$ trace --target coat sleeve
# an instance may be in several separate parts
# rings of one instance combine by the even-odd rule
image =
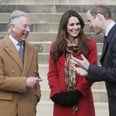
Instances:
[[[116,82],[116,35],[113,39],[112,37],[112,41],[110,41],[107,51],[107,52],[104,57],[103,61],[103,63],[104,61],[103,66],[99,66],[93,65],[92,64],[89,66],[87,79],[90,81],[96,82],[101,81],[107,81]]]
[[[90,90],[90,88],[93,83],[86,80],[86,76],[85,78],[79,77],[77,77],[77,89],[81,92],[84,97],[86,97],[88,94]],[[93,39],[89,39],[88,41],[89,45],[88,54],[87,58],[91,65],[92,64],[97,64],[97,48],[96,43]]]

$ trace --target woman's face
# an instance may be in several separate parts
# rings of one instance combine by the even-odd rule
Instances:
[[[75,39],[73,38],[75,38],[79,35],[81,28],[80,22],[78,18],[73,16],[71,16],[68,21],[67,26],[67,31],[69,38]]]

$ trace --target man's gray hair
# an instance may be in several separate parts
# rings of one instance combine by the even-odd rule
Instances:
[[[18,10],[15,10],[15,12],[14,10],[9,18],[9,24],[8,22],[9,25],[7,26],[10,26],[10,24],[14,24],[16,20],[17,19],[23,16],[28,17],[28,14],[26,12]]]

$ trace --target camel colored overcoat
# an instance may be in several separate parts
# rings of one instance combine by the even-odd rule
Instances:
[[[24,64],[23,64],[17,51],[15,47],[7,35],[5,38],[0,41],[0,116],[35,116],[36,114],[36,106],[39,100],[41,95],[40,87],[39,83],[35,88],[27,88],[26,85],[26,81],[27,77],[32,76],[39,76],[38,71],[38,52],[36,48],[30,44],[26,42],[25,43],[25,47]]]

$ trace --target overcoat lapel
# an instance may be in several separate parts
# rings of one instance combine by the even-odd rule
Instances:
[[[22,73],[22,75],[26,75],[28,73],[28,69],[30,68],[32,61],[33,53],[33,49],[31,49],[30,44],[29,45],[26,41],[25,43],[25,47],[24,58],[24,64],[23,64],[19,54],[16,49],[12,42],[11,41],[8,37],[7,35],[4,39],[5,39],[4,44],[5,44],[4,47],[5,50],[9,55],[16,63],[19,67]]]
[[[102,64],[102,62],[107,51],[112,39],[114,34],[113,33],[115,32],[116,28],[116,23],[115,25],[110,31],[107,38],[107,45],[103,47],[103,49],[100,61]]]
[[[24,62],[24,66],[23,75],[26,75],[28,72],[28,70],[31,66],[33,54],[33,51],[27,42],[25,42],[25,51]]]
[[[8,37],[9,36],[5,37],[5,43],[4,48],[5,50],[9,55],[16,63],[19,67],[22,72],[23,68],[23,64],[19,55],[15,47],[11,41]]]

